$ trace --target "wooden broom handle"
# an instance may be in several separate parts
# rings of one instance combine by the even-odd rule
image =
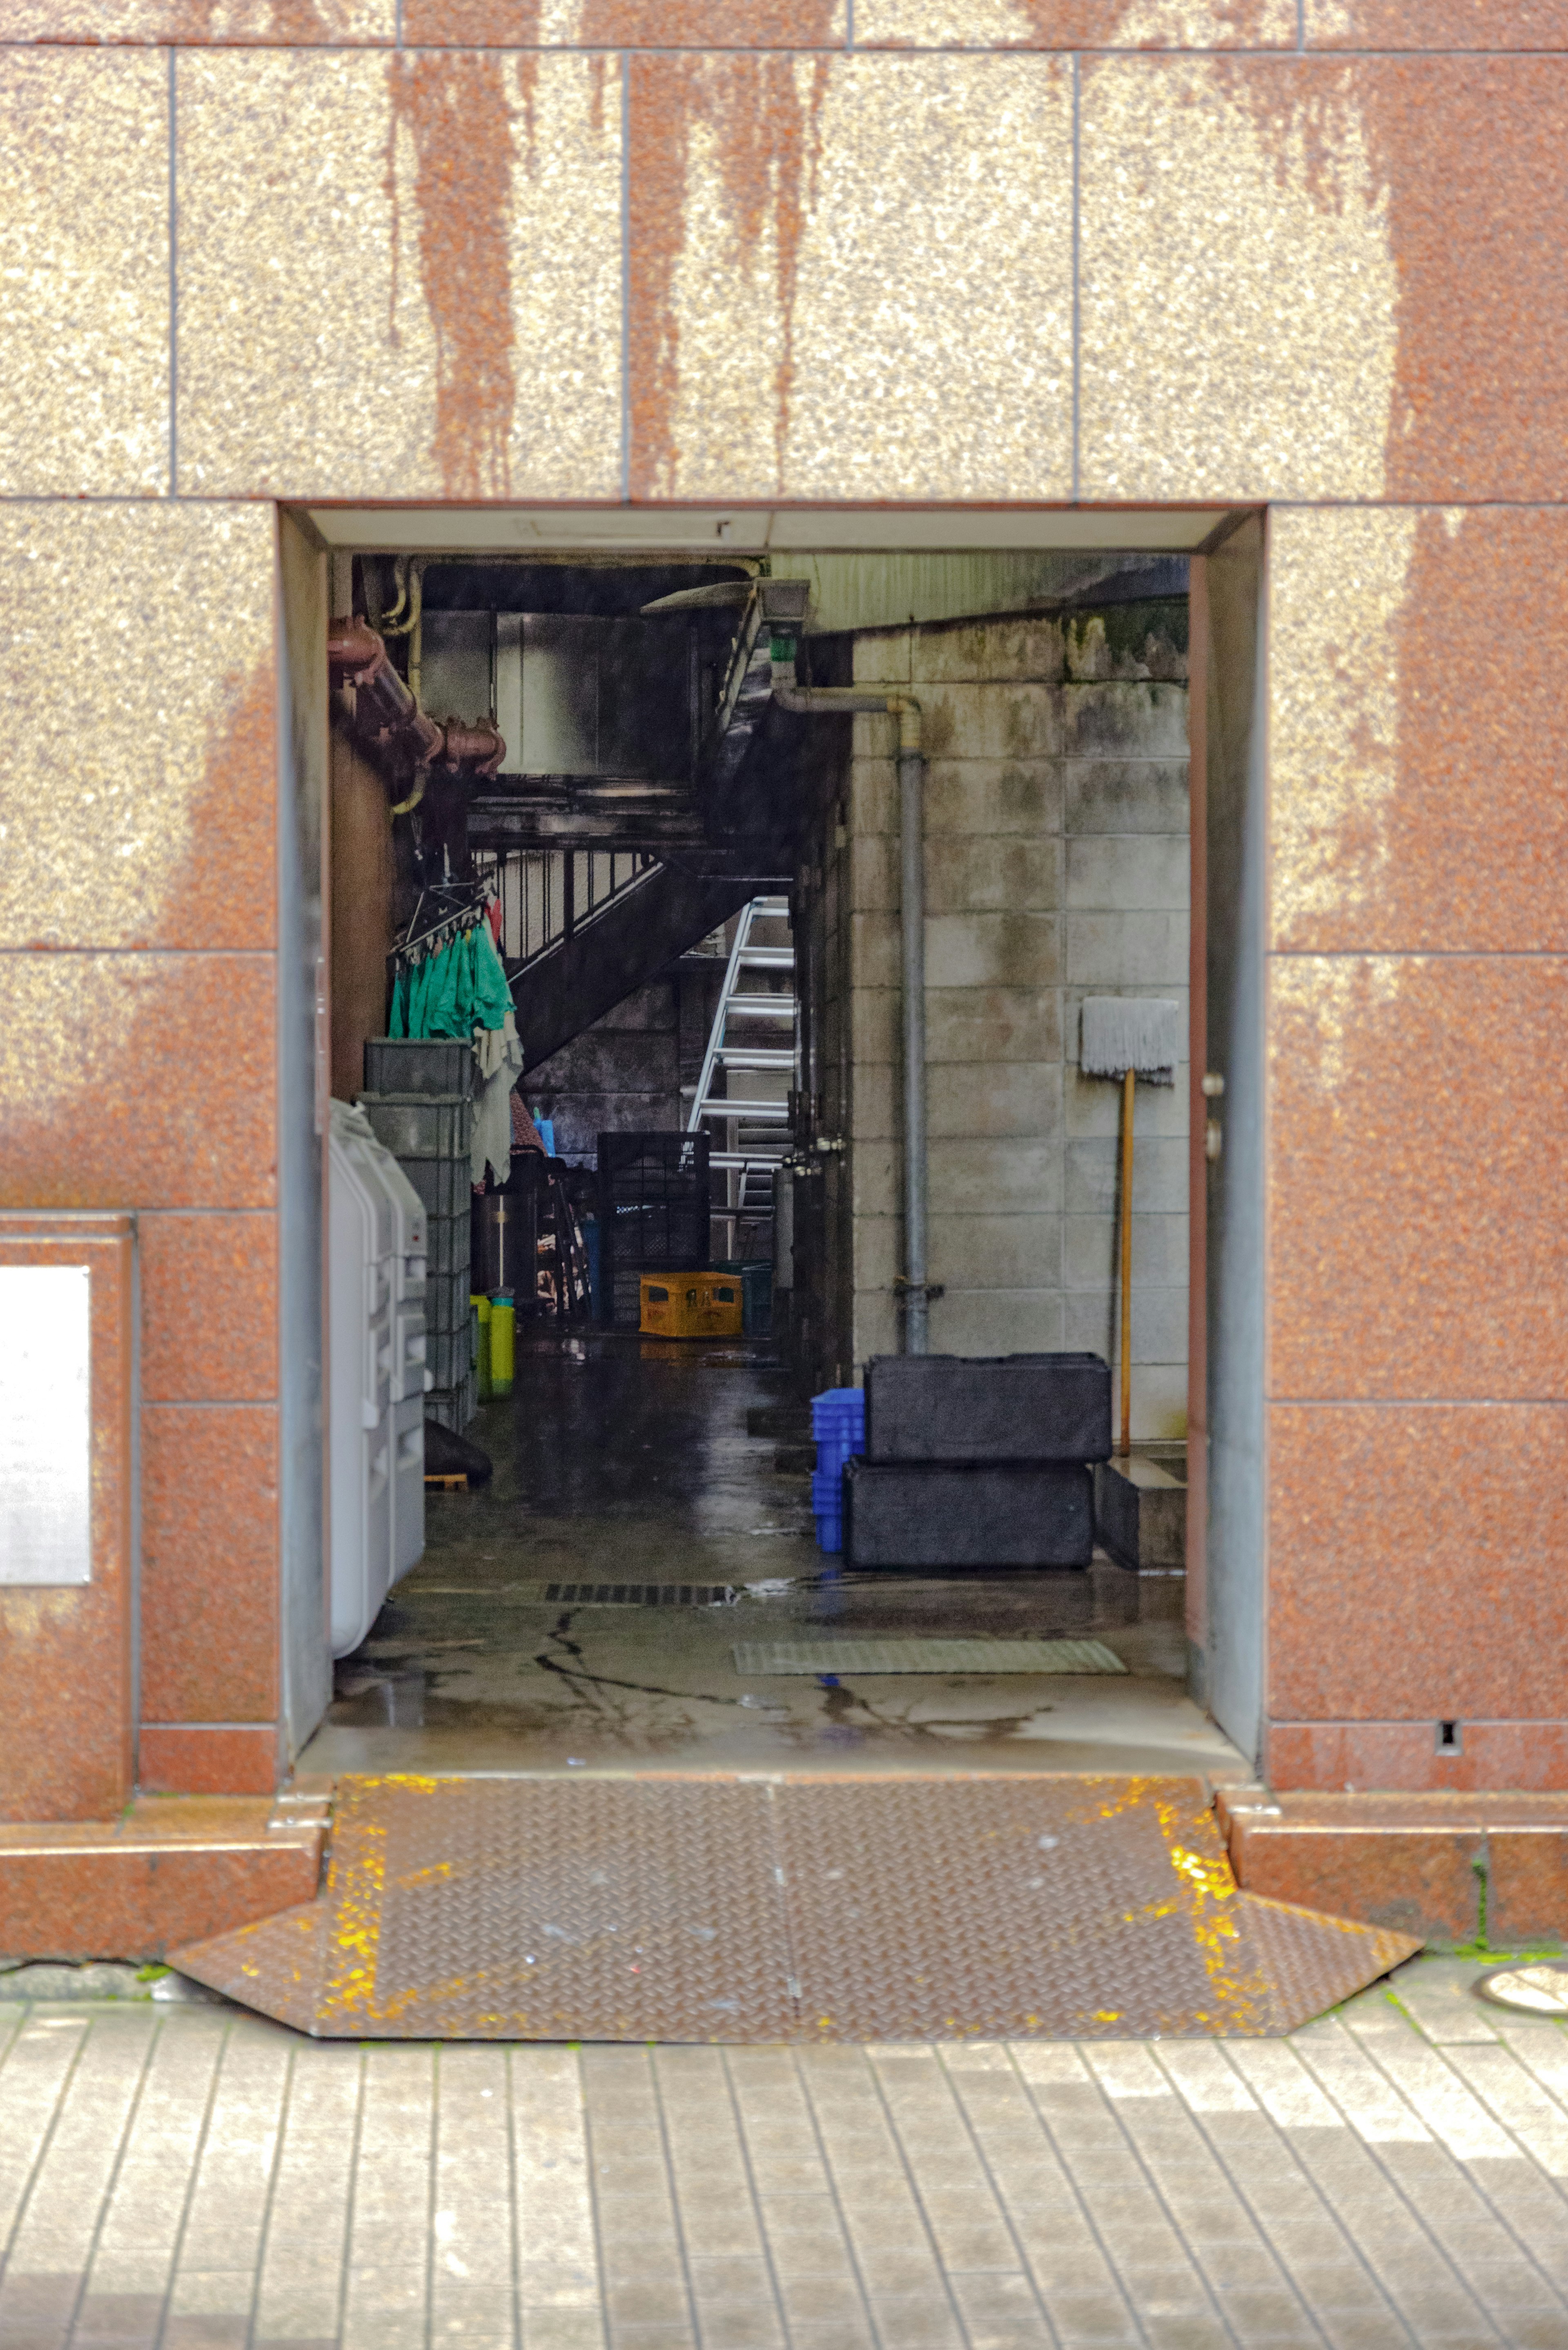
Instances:
[[[1120,1268],[1121,1287],[1120,1451],[1123,1457],[1130,1457],[1131,1377],[1131,1343],[1130,1313],[1131,1303],[1134,1113],[1136,1074],[1130,1067],[1125,1074],[1122,1129]]]

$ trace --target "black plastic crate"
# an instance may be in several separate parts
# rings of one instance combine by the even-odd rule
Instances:
[[[877,1462],[853,1457],[843,1471],[844,1547],[846,1565],[858,1568],[1032,1568],[1087,1566],[1093,1552],[1093,1472],[1076,1463],[942,1465],[916,1462]]]
[[[384,1038],[367,1040],[364,1049],[364,1087],[367,1093],[380,1096],[389,1095],[462,1096],[472,1093],[473,1054],[466,1040],[441,1039],[409,1040]]]
[[[462,1218],[469,1220],[472,1189],[470,1160],[465,1157],[461,1159],[431,1158],[409,1158],[399,1160],[402,1171],[421,1201],[431,1222]]]
[[[416,1159],[469,1159],[472,1105],[466,1095],[431,1096],[416,1094],[366,1094],[360,1097],[358,1107],[364,1111],[379,1140],[400,1161]]]
[[[472,1230],[470,1214],[465,1207],[461,1213],[452,1216],[427,1218],[427,1265],[430,1275],[461,1273],[466,1276],[471,1266],[472,1252]]]
[[[870,1461],[962,1463],[1089,1462],[1109,1458],[1112,1446],[1110,1369],[1102,1358],[1088,1353],[1056,1353],[977,1358],[935,1356],[877,1357],[868,1364],[866,1375],[867,1456]]]
[[[711,1256],[709,1140],[707,1134],[668,1130],[600,1132],[597,1151],[601,1301],[611,1322],[636,1328],[640,1316],[639,1279],[641,1272],[706,1269]]]
[[[472,1317],[462,1327],[427,1333],[426,1366],[432,1375],[437,1390],[455,1389],[470,1377],[472,1369]]]
[[[471,1371],[461,1384],[447,1388],[431,1389],[425,1397],[425,1416],[455,1431],[460,1431],[473,1418],[476,1407],[474,1381]]]
[[[467,1331],[472,1305],[472,1295],[468,1271],[463,1269],[455,1273],[427,1278],[425,1305],[427,1333]]]

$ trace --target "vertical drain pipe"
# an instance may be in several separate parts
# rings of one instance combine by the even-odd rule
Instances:
[[[786,711],[804,715],[843,715],[858,712],[892,714],[898,722],[898,771],[899,786],[901,873],[900,903],[904,1103],[903,1190],[906,1269],[900,1283],[905,1303],[903,1352],[924,1356],[929,1347],[927,1246],[928,1180],[924,927],[924,760],[919,704],[907,694],[855,688],[804,687],[793,682],[793,645],[786,673],[783,661],[775,663],[774,701]]]
[[[928,1352],[927,1233],[928,1184],[924,923],[924,768],[919,705],[904,698],[898,702],[901,869],[900,910],[903,1004],[905,1281],[904,1352],[922,1356]]]

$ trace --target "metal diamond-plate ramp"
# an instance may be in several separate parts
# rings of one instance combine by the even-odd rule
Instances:
[[[1201,1785],[1185,1779],[1018,1776],[793,1782],[781,1789],[777,1814],[805,2035],[844,2040],[1255,2035],[1284,2033],[1371,1981],[1420,1945],[1239,1892]]]
[[[348,1777],[338,1783],[309,2030],[325,2037],[775,2041],[794,2030],[781,1892],[773,1870],[762,1790],[732,1783],[676,1779],[556,1781]],[[298,1911],[181,1952],[179,1969],[246,2003],[298,2022]]]
[[[318,1901],[173,1954],[175,1967],[231,1996],[319,2036],[429,2039],[759,2041],[1260,2034],[1284,2032],[1362,1987],[1419,1946],[1405,1939],[1239,1893],[1199,1782],[979,1773],[966,1777],[748,1780],[657,1775],[587,1780],[354,1777],[339,1782],[327,1880]]]

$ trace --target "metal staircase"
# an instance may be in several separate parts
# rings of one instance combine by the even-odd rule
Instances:
[[[758,926],[788,933],[789,902],[784,897],[753,897],[742,909],[688,1121],[688,1131],[718,1128],[709,1162],[715,1182],[713,1217],[729,1224],[727,1255],[735,1256],[739,1225],[772,1216],[774,1177],[789,1149],[790,1092],[795,1085],[797,1007],[793,983],[795,959],[793,943],[757,936]]]

